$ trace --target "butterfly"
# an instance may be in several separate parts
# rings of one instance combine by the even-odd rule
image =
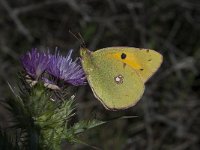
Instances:
[[[143,94],[145,89],[145,84],[152,75],[157,71],[161,64],[163,60],[163,58],[161,54],[153,50],[147,49],[143,49],[131,47],[109,47],[107,48],[100,49],[94,52],[91,51],[86,48],[81,48],[80,50],[81,60],[82,66],[87,78],[89,84],[95,96],[107,109],[112,110],[119,110],[128,108],[135,105],[139,101]]]

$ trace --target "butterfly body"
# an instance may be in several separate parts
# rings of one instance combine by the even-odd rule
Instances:
[[[88,82],[94,94],[98,100],[100,100],[105,107],[110,110],[114,110],[125,109],[135,105],[139,100],[143,94],[145,88],[144,84],[149,78],[159,67],[162,61],[162,55],[152,50],[145,49],[141,50],[137,48],[127,47],[108,47],[110,48],[105,48],[92,52],[87,49],[83,48],[81,50],[82,65],[87,77]]]

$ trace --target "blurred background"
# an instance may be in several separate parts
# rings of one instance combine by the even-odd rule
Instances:
[[[77,111],[77,119],[88,119],[95,118],[103,120],[110,120],[107,124],[100,126],[80,135],[80,139],[87,143],[100,149],[110,149],[139,150],[143,149],[150,150],[200,150],[200,39],[200,0],[194,0],[109,0],[14,0],[0,0],[0,89],[1,99],[12,97],[10,91],[7,85],[7,81],[14,86],[18,77],[17,74],[21,67],[19,61],[20,56],[32,48],[37,48],[41,50],[45,50],[50,49],[52,52],[57,47],[62,50],[63,55],[67,53],[69,49],[74,49],[74,57],[79,57],[79,52],[80,42],[69,33],[70,30],[75,33],[80,32],[90,50],[95,50],[106,47],[115,46],[127,46],[154,49],[163,54],[164,58],[164,62],[159,70],[146,84],[145,94],[137,105],[126,110],[113,112],[106,110],[98,100],[96,100],[88,85],[79,87],[76,95]],[[68,149],[90,149],[82,145],[67,145]],[[111,120],[121,116],[137,116],[136,118]],[[1,114],[1,122],[5,121],[6,116]]]

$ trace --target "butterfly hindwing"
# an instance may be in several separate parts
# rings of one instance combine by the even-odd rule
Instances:
[[[136,72],[129,66],[124,67],[124,63],[115,59],[109,59],[107,58],[108,54],[106,53],[100,53],[92,52],[89,57],[85,57],[83,61],[82,60],[83,67],[87,75],[87,78],[90,85],[96,97],[103,103],[105,107],[112,110],[123,109],[130,107],[136,104],[136,103],[140,98],[142,95],[144,91],[144,84],[143,82]]]

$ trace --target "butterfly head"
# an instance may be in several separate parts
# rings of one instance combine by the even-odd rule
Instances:
[[[92,52],[86,48],[81,47],[80,50],[80,55],[82,59],[86,57],[90,57]]]

